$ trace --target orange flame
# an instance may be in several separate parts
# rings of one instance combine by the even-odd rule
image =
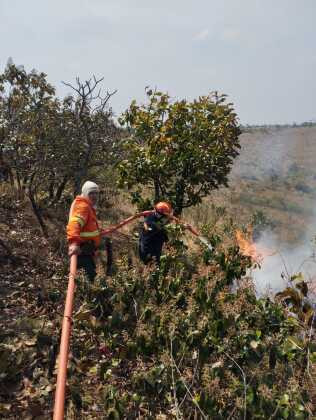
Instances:
[[[241,252],[244,256],[248,256],[252,258],[257,264],[261,264],[265,257],[277,255],[278,251],[276,250],[274,251],[267,248],[259,247],[253,242],[252,235],[252,227],[248,225],[247,232],[247,239],[241,230],[236,230],[236,239],[239,246]]]
[[[247,229],[248,238],[246,238],[242,232],[243,231],[237,230],[236,231],[236,239],[241,252],[244,256],[247,256],[252,258],[255,262],[259,264],[262,263],[263,259],[263,255],[259,251],[253,241],[252,236],[252,232],[251,227]]]

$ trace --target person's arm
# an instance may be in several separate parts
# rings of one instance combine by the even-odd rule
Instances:
[[[199,234],[190,224],[180,220],[180,219],[174,216],[169,216],[170,223],[172,221],[173,221],[178,224],[182,225],[185,229],[189,230],[190,232],[196,236],[199,236]]]
[[[88,219],[88,206],[84,203],[75,203],[66,229],[67,233],[67,238],[69,245],[69,256],[80,253],[80,245],[82,241],[80,235],[81,230],[85,225]]]
[[[135,214],[135,215],[128,218],[121,222],[115,226],[102,230],[101,234],[103,235],[101,236],[106,236],[111,234],[115,232],[122,227],[128,224],[134,220],[140,217],[147,217],[154,212],[152,210],[148,210],[140,213]]]

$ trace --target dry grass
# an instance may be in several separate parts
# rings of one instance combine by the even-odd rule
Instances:
[[[247,224],[255,212],[262,211],[264,215],[271,223],[271,227],[281,243],[295,245],[315,235],[316,172],[315,162],[316,150],[316,127],[299,127],[276,130],[257,130],[241,135],[241,154],[234,164],[230,177],[230,186],[211,193],[200,206],[185,212],[185,217],[195,225],[200,226],[205,223],[213,224],[216,217],[214,206],[226,208],[227,216],[232,218],[239,224]]]

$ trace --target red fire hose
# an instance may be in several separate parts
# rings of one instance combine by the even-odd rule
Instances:
[[[102,235],[107,235],[114,232],[124,226],[128,224],[134,220],[141,217],[145,217],[155,212],[154,210],[150,210],[148,211],[144,211],[128,218],[113,227],[108,228],[102,231]],[[184,225],[186,229],[187,229],[194,235],[198,237],[200,237],[200,235],[192,226],[187,224],[174,216],[166,216],[171,220],[175,221],[176,223]]]
[[[66,383],[67,369],[70,337],[72,320],[72,315],[75,285],[75,279],[77,271],[77,255],[72,255],[70,262],[70,270],[67,293],[62,326],[62,331],[59,356],[57,381],[55,397],[54,415],[53,420],[63,420],[64,418],[65,391]]]
[[[145,217],[153,213],[154,213],[154,209],[149,211],[145,211],[137,214],[123,221],[117,225],[113,227],[108,228],[102,231],[102,235],[106,235],[110,234],[114,232],[125,225],[131,222],[137,218],[144,216]],[[195,236],[205,245],[211,250],[212,250],[212,246],[208,243],[207,239],[200,235],[200,233],[190,225],[182,221],[176,217],[174,216],[168,216],[170,220],[182,225],[188,230]]]
[[[147,210],[149,211],[144,211],[140,213],[135,214],[135,215],[128,218],[116,225],[107,229],[103,230],[101,234],[104,236],[114,232],[124,226],[128,224],[134,220],[141,217],[145,217],[153,213],[155,211],[151,210]]]

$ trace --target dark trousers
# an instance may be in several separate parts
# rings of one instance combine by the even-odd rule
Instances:
[[[78,255],[77,266],[78,270],[79,269],[83,268],[90,282],[94,282],[94,280],[96,276],[96,265],[94,259],[92,255]]]
[[[96,249],[92,240],[84,243],[80,247],[82,253],[78,255],[77,266],[78,269],[83,268],[90,282],[93,282],[96,276],[96,265],[95,261],[94,256]],[[110,275],[112,270],[113,258],[112,243],[109,238],[105,238],[104,243],[105,248],[107,253],[107,275]]]
[[[151,248],[144,246],[144,244],[140,240],[139,247],[139,256],[141,260],[145,265],[154,260],[158,266],[160,263],[160,259],[162,251],[162,244],[155,247],[151,247]]]

